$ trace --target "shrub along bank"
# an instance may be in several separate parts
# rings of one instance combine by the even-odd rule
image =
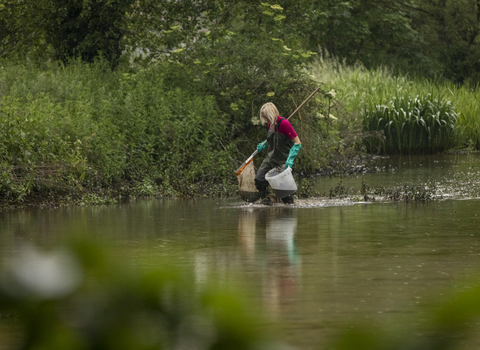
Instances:
[[[93,191],[102,197],[129,196],[134,191],[139,195],[153,195],[158,192],[173,195],[180,191],[184,194],[189,194],[191,184],[203,183],[207,185],[224,183],[231,166],[230,151],[222,146],[229,127],[224,121],[213,97],[196,95],[179,89],[170,89],[165,86],[160,69],[138,70],[133,73],[118,71],[112,72],[100,63],[91,65],[76,63],[66,67],[54,65],[42,70],[32,65],[26,66],[12,65],[3,67],[0,74],[2,94],[0,105],[1,120],[0,125],[0,155],[2,174],[0,185],[3,201],[18,202],[33,196],[58,195],[79,199]]]
[[[112,71],[101,61],[92,64],[73,62],[67,66],[52,63],[41,66],[32,63],[16,64],[4,62],[0,70],[0,162],[1,169],[0,188],[2,206],[34,204],[57,205],[63,203],[102,203],[139,196],[229,196],[235,194],[237,182],[234,171],[265,137],[265,129],[258,125],[258,109],[264,102],[272,101],[282,107],[285,115],[291,112],[316,86],[302,75],[296,82],[290,77],[269,96],[274,87],[267,85],[248,105],[252,110],[250,114],[238,114],[232,103],[225,104],[225,90],[207,90],[192,80],[191,71],[179,62],[163,61],[147,65],[132,65]],[[329,155],[353,152],[351,146],[343,144],[337,130],[347,129],[354,120],[346,118],[336,125],[311,111],[334,110],[333,101],[330,95],[320,94],[291,121],[308,147],[297,159],[296,166],[299,172],[314,172],[334,159]]]
[[[0,183],[1,207],[28,205],[58,205],[64,203],[105,203],[140,196],[230,196],[235,194],[237,182],[234,171],[253,151],[257,143],[265,139],[265,129],[258,124],[258,110],[263,103],[271,101],[278,105],[282,116],[287,116],[323,81],[322,90],[291,121],[300,136],[304,146],[295,162],[296,175],[349,173],[365,169],[365,152],[398,153],[431,153],[468,145],[472,147],[480,144],[480,124],[475,113],[479,105],[474,91],[439,83],[392,75],[384,70],[369,72],[360,67],[348,67],[332,60],[318,61],[311,66],[313,75],[307,76],[298,63],[284,56],[264,67],[261,62],[251,62],[258,71],[246,72],[244,60],[251,56],[234,58],[220,42],[210,54],[185,50],[166,59],[120,66],[113,71],[101,61],[91,64],[74,61],[67,66],[53,63],[43,64],[3,62],[0,71]],[[256,157],[255,164],[259,165],[263,157]],[[227,60],[220,52],[232,58]],[[236,46],[231,39],[227,44]]]

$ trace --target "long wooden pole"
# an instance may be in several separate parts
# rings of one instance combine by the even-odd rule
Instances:
[[[297,108],[287,119],[288,120],[299,110],[303,107],[303,105],[311,99],[316,92],[320,89],[321,85],[319,85],[305,101],[299,106]]]

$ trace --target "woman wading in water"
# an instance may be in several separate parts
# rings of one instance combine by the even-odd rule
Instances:
[[[272,201],[267,197],[269,184],[265,177],[266,173],[273,168],[284,165],[285,169],[289,167],[292,168],[294,160],[298,153],[301,147],[301,142],[297,134],[288,120],[279,116],[279,112],[274,104],[270,102],[262,106],[260,112],[260,118],[262,125],[267,124],[267,142],[258,144],[257,149],[259,153],[268,148],[268,152],[257,173],[255,179],[255,185],[260,194],[263,204],[270,205]],[[281,199],[284,204],[294,204],[293,194]]]

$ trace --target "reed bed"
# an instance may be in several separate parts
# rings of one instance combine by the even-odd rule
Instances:
[[[316,60],[309,68],[313,78],[329,85],[337,90],[339,98],[349,111],[360,111],[366,130],[378,130],[383,128],[385,135],[385,143],[381,148],[378,141],[368,140],[370,149],[390,153],[431,153],[454,148],[471,147],[480,148],[480,90],[456,85],[442,78],[430,80],[420,77],[413,77],[406,75],[395,75],[386,66],[369,71],[361,65],[349,66],[332,58]]]
[[[450,101],[439,98],[434,98],[431,93],[427,95],[410,98],[403,96],[395,97],[385,104],[376,104],[371,102],[366,104],[362,112],[364,129],[370,131],[383,131],[385,135],[385,141],[375,138],[366,139],[368,150],[391,154],[397,153],[402,154],[424,153],[422,152],[433,153],[446,150],[455,146],[455,125],[457,116]]]

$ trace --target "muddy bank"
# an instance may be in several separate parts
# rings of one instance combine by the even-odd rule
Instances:
[[[27,195],[20,199],[5,196],[0,199],[0,211],[7,210],[25,208],[56,208],[68,206],[78,206],[123,203],[145,198],[230,198],[237,195],[237,186],[235,182],[215,184],[201,182],[194,184],[186,184],[181,190],[164,183],[159,185],[154,183],[145,182],[133,183],[125,182],[103,187],[99,186],[93,189],[72,189],[69,191],[60,191],[56,190],[48,191],[33,191]]]
[[[66,186],[46,187],[42,179],[38,179],[39,185],[19,199],[8,193],[4,193],[0,201],[0,210],[4,210],[20,208],[56,208],[66,206],[76,206],[106,204],[126,202],[141,198],[233,198],[238,197],[238,180],[232,171],[232,176],[219,183],[200,181],[192,184],[186,180],[176,180],[174,184],[168,180],[158,183],[148,180],[137,182],[127,181],[119,182],[109,185],[94,185],[70,187]],[[353,157],[337,157],[326,167],[309,173],[294,171],[295,179],[300,188],[297,196],[302,197],[318,196],[319,194],[312,190],[308,184],[308,180],[320,176],[342,176],[377,171],[375,164],[379,157],[372,155],[357,155]]]
[[[448,198],[480,198],[480,154],[441,154],[433,156],[398,157],[383,157],[371,155],[360,155],[348,158],[339,158],[328,166],[313,173],[307,174],[294,170],[294,177],[298,187],[295,197],[298,206],[346,205],[361,202],[426,202]],[[130,182],[126,181],[108,186],[99,186],[87,188],[74,188],[69,190],[49,189],[34,191],[20,199],[4,197],[0,199],[0,210],[31,207],[49,208],[119,203],[131,201],[142,198],[230,198],[240,200],[238,178],[233,174],[222,183],[205,182],[189,183],[185,180],[178,181],[174,186],[167,181],[156,183],[145,180],[141,182]]]

